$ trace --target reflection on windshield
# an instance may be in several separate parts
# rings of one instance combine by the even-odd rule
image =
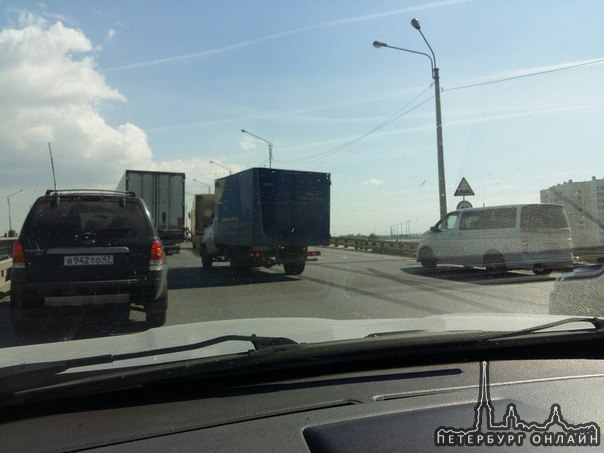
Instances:
[[[536,1],[526,5],[444,1],[428,5],[405,1],[395,8],[388,2],[273,3],[269,9],[245,1],[175,5],[161,1],[151,9],[138,0],[126,8],[102,1],[87,9],[77,4],[46,5],[12,0],[3,3],[0,30],[2,118],[0,129],[0,195],[6,200],[0,228],[0,347],[125,336],[194,324],[239,320],[238,330],[227,335],[287,336],[300,319],[354,320],[417,319],[438,315],[602,316],[603,275],[579,269],[604,261],[604,179],[602,171],[599,84],[604,66],[594,43],[600,41],[603,5],[584,2],[564,4]],[[280,332],[249,331],[250,319],[280,319]],[[581,34],[567,27],[569,21],[582,24]]]

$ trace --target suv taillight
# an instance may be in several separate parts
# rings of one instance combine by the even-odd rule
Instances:
[[[164,254],[162,245],[160,241],[156,240],[151,244],[150,259],[150,268],[153,269],[153,268],[157,269],[163,267],[163,260]]]
[[[16,242],[13,247],[12,252],[12,262],[13,260],[12,268],[25,268],[25,261],[23,244],[20,242]]]

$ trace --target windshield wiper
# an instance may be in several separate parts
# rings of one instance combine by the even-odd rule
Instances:
[[[604,333],[604,318],[592,317],[570,317],[564,319],[534,326],[510,332],[500,333],[490,336],[488,336],[483,340],[488,341],[523,336],[539,332],[547,329],[569,324],[580,323],[589,323],[595,328],[595,332],[599,334]]]
[[[120,354],[108,354],[63,360],[10,366],[0,369],[0,380],[5,384],[4,380],[8,379],[21,381],[31,379],[30,375],[34,374],[34,378],[37,382],[41,377],[39,373],[44,377],[52,376],[72,368],[97,365],[108,364],[120,361],[152,356],[163,355],[181,352],[200,350],[215,345],[232,341],[251,342],[255,351],[286,345],[299,345],[296,341],[283,337],[270,337],[253,335],[226,335],[199,342],[174,346]]]
[[[421,342],[428,344],[432,343],[435,336],[447,342],[455,341],[456,337],[464,340],[482,342],[508,338],[521,337],[559,326],[577,323],[590,323],[595,329],[595,334],[604,334],[604,318],[592,317],[568,317],[560,320],[533,326],[523,329],[511,331],[503,331],[490,332],[477,329],[469,331],[462,330],[458,331],[439,331],[416,329],[417,330],[394,331],[388,331],[369,334],[365,338],[395,337],[399,338],[403,336],[413,339],[420,339]]]

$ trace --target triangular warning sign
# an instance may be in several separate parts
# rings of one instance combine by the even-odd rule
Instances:
[[[464,176],[462,178],[455,192],[454,196],[466,196],[475,195],[472,189],[469,185]]]

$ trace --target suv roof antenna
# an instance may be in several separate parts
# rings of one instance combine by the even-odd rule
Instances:
[[[53,178],[54,187],[55,193],[57,189],[55,172],[54,163],[52,153],[51,146],[50,142],[48,142],[48,146],[50,157],[51,166]]]

